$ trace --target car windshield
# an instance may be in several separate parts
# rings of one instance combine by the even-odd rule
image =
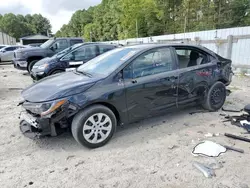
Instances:
[[[80,72],[85,73],[91,75],[100,75],[107,76],[115,70],[125,61],[132,57],[138,50],[139,49],[131,48],[118,48],[113,50],[112,50],[89,61],[81,66],[77,69],[77,72]]]
[[[70,47],[69,47],[62,51],[58,53],[51,57],[54,58],[60,58],[67,53],[77,48],[83,44],[81,43],[79,43],[74,45]]]
[[[48,48],[54,41],[54,39],[49,39],[49,40],[42,44],[40,47],[46,49],[44,48]]]

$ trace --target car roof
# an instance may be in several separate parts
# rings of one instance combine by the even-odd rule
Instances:
[[[75,39],[80,40],[84,40],[82,38],[78,37],[57,37],[53,38],[53,37],[49,39],[70,39],[68,40],[73,39],[74,40]]]
[[[151,43],[147,44],[140,44],[128,46],[121,47],[124,48],[128,48],[137,49],[138,51],[154,49],[154,48],[163,47],[187,47],[199,49],[208,53],[211,54],[211,51],[208,50],[202,46],[198,45],[184,44],[180,43],[176,43],[162,44]]]

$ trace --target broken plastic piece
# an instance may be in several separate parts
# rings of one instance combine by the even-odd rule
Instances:
[[[213,137],[215,135],[211,133],[208,133],[203,136],[208,137]]]
[[[204,176],[208,178],[213,178],[211,177],[216,176],[214,170],[213,170],[206,166],[200,163],[196,162],[195,163],[194,161],[193,166],[203,173]]]
[[[226,148],[218,144],[211,141],[205,141],[201,143],[199,143],[199,144],[194,147],[196,148],[194,148],[192,153],[195,154],[207,156],[212,157],[218,157],[221,153],[225,153],[226,152]]]

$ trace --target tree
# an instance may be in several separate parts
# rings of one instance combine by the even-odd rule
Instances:
[[[11,13],[3,15],[4,16],[0,15],[0,25],[1,31],[2,31],[17,39],[17,40],[22,37],[34,34],[42,33],[41,34],[47,35],[47,29],[50,33],[51,27],[50,23],[48,19],[39,14],[31,15],[29,14],[25,16],[19,14],[15,15]]]
[[[31,25],[32,25],[33,32],[39,34],[47,35],[47,32],[51,33],[51,25],[48,19],[44,17],[40,14],[34,14],[32,17]]]
[[[177,33],[197,31],[203,30],[225,28],[230,27],[245,26],[250,24],[250,0],[102,0],[101,4],[91,7],[87,10],[79,10],[74,13],[69,23],[61,28],[57,35],[64,36],[83,36],[86,40],[101,41],[113,40],[129,38],[140,37]]]

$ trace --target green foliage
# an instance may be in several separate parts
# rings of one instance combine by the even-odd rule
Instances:
[[[69,23],[65,25],[57,32],[56,36],[79,36],[84,38],[89,41],[99,41],[114,40],[127,38],[142,37],[187,32],[234,27],[250,25],[250,4],[249,0],[167,0],[103,0],[102,3],[87,10],[79,10],[74,13]]]
[[[4,32],[17,39],[21,38],[22,37],[34,34],[40,34],[47,35],[47,31],[51,33],[51,26],[49,20],[41,15],[42,14],[36,14],[32,15],[28,14],[25,16],[19,14],[15,15],[11,13],[3,15],[0,15],[0,31]]]

